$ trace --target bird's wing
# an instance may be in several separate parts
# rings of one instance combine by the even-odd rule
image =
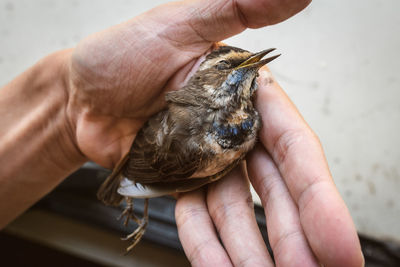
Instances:
[[[194,190],[199,188],[202,186],[215,181],[219,179],[224,176],[234,168],[242,160],[241,158],[231,163],[227,168],[220,172],[212,176],[201,178],[169,182],[159,182],[147,184],[136,183],[126,178],[121,181],[118,193],[123,196],[137,198],[151,198],[176,193],[186,192]]]
[[[123,175],[134,182],[147,184],[150,183],[176,181],[188,178],[199,168],[202,156],[202,151],[198,146],[188,145],[189,140],[192,136],[187,131],[174,128],[173,123],[168,122],[168,111],[164,111],[151,118],[142,128],[138,133],[130,150],[129,155],[129,159],[125,164],[123,171]]]

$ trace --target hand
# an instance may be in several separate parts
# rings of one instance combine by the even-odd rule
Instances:
[[[254,1],[221,1],[197,1],[174,3],[161,6],[127,22],[91,36],[79,44],[73,53],[70,63],[68,114],[72,131],[76,133],[76,143],[81,152],[90,159],[106,167],[113,167],[127,151],[138,130],[148,117],[164,107],[164,95],[166,91],[179,88],[199,58],[216,42],[243,31],[247,27],[257,28],[279,22],[298,12],[307,5],[309,1],[278,1],[274,0]],[[325,266],[359,266],[363,263],[359,242],[350,216],[333,183],[319,142],[283,92],[267,72],[263,72],[260,78],[257,106],[263,118],[263,128],[260,134],[260,144],[248,158],[247,167],[249,177],[260,196],[266,211],[269,236],[277,265],[286,266],[312,266],[322,262]],[[255,222],[245,169],[242,167],[208,188],[181,195],[177,203],[176,214],[180,237],[186,253],[193,265],[253,265],[273,265]],[[224,245],[219,242],[214,223]]]
[[[112,168],[128,150],[137,132],[148,117],[164,107],[164,93],[169,90],[180,88],[183,81],[199,57],[205,53],[214,43],[236,34],[249,27],[256,28],[279,22],[293,15],[305,7],[311,0],[292,0],[286,1],[270,0],[213,1],[183,1],[162,5],[131,20],[91,36],[80,43],[74,51],[69,64],[68,90],[69,100],[67,111],[70,124],[70,132],[75,133],[76,145],[85,156],[105,167]]]
[[[164,92],[180,87],[196,62],[214,43],[240,32],[248,27],[255,28],[277,23],[295,14],[308,4],[310,0],[276,0],[198,1],[194,0],[163,5],[129,21],[92,36],[81,42],[76,49],[57,53],[41,61],[0,90],[1,142],[0,160],[4,169],[0,174],[0,194],[1,228],[50,190],[85,160],[90,159],[106,167],[113,167],[128,149],[138,130],[148,117],[164,107]],[[320,261],[327,266],[357,266],[363,264],[359,244],[351,218],[332,181],[320,146],[317,139],[277,85],[264,75],[261,83],[257,105],[265,123],[259,137],[262,144],[249,156],[248,165],[249,177],[260,195],[267,212],[268,229],[277,264],[292,266],[299,262],[302,266]],[[180,195],[176,211],[180,237],[187,254],[194,265],[216,265],[220,262],[247,265],[271,263],[256,227],[246,180],[246,172],[237,170],[221,181],[208,187],[207,192],[199,191]],[[211,221],[214,221],[225,248],[219,243]]]
[[[181,195],[176,206],[176,216],[179,233],[186,254],[191,262],[195,266],[274,266],[257,227],[247,176],[260,197],[265,210],[269,239],[277,266],[347,266],[362,266],[363,259],[358,238],[351,217],[332,180],[319,140],[305,122],[294,106],[279,86],[271,77],[267,70],[263,69],[260,74],[256,106],[262,117],[263,127],[259,134],[260,143],[247,157],[247,164],[235,170],[222,180],[208,186],[207,190],[199,190]],[[217,232],[221,239],[223,247],[217,236]]]

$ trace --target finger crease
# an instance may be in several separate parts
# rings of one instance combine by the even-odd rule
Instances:
[[[269,202],[273,191],[278,188],[279,190],[280,186],[280,181],[274,177],[279,176],[278,172],[273,172],[268,174],[264,175],[260,182],[261,183],[260,188],[261,190],[260,195],[260,199],[264,200],[264,206]]]
[[[205,216],[208,212],[206,208],[204,207],[199,207],[195,208],[188,208],[184,209],[177,214],[176,217],[177,224],[182,227],[184,225],[189,221],[194,218],[197,218],[198,221],[200,215],[201,216]]]
[[[253,257],[251,256],[249,256],[245,258],[240,260],[239,262],[235,263],[235,266],[240,266],[238,267],[244,266],[242,267],[247,266],[254,266],[254,264],[251,264],[251,262],[253,259]]]
[[[238,0],[232,0],[232,5],[234,13],[238,17],[241,24],[244,28],[248,28],[248,22],[245,16],[241,10],[239,5],[237,1]]]
[[[192,251],[187,255],[190,262],[194,265],[195,260],[196,260],[200,259],[203,253],[202,252],[205,248],[209,247],[211,242],[213,242],[213,238],[208,238],[199,243],[195,245]]]
[[[287,130],[277,137],[275,142],[273,144],[273,154],[279,167],[286,161],[287,157],[290,152],[291,148],[303,140],[305,135],[305,131],[303,130],[297,129],[295,130]]]
[[[244,214],[241,208],[242,207],[243,207],[248,210],[249,210],[253,209],[254,205],[251,195],[247,197],[245,201],[236,201],[224,204],[219,205],[209,211],[211,215],[214,219],[218,232],[221,230],[226,223],[224,222],[231,216],[237,216],[243,214]],[[233,213],[229,211],[234,210],[239,207],[240,213],[235,212]]]
[[[310,202],[311,203],[319,191],[314,188],[317,187],[329,182],[328,180],[321,178],[315,178],[314,181],[301,192],[300,193],[297,201],[300,211],[300,213],[306,209]]]
[[[212,43],[215,41],[208,40],[203,34],[198,31],[194,25],[191,20],[188,20],[187,24],[193,31],[201,40],[199,43],[203,42]],[[198,13],[192,16],[199,19],[202,21],[203,25],[207,25],[207,24],[204,19],[202,15],[199,13],[197,9],[195,10]]]
[[[287,242],[289,242],[296,237],[300,237],[301,240],[303,237],[303,233],[301,230],[297,229],[286,233],[285,234],[280,236],[276,243],[274,244],[271,243],[271,246],[275,256],[277,258],[281,251],[286,251],[279,249]]]

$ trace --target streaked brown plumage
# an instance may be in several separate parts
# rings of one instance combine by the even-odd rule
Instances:
[[[138,133],[129,152],[122,160],[99,189],[98,196],[104,203],[111,205],[117,205],[126,197],[128,206],[123,214],[137,222],[140,227],[126,239],[133,239],[133,243],[127,250],[133,248],[143,235],[147,222],[147,213],[142,221],[138,219],[132,214],[132,198],[145,198],[147,212],[147,199],[153,197],[179,192],[190,191],[221,178],[241,161],[244,156],[255,145],[257,132],[260,127],[260,118],[252,103],[254,92],[257,88],[256,79],[259,68],[277,57],[275,56],[262,60],[262,57],[275,49],[265,50],[256,54],[234,47],[224,46],[210,53],[202,63],[194,75],[181,90],[166,93],[167,108],[150,118]]]

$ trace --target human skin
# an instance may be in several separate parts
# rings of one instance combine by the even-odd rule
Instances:
[[[48,56],[16,78],[0,90],[0,212],[0,224],[2,228],[48,192],[86,161],[90,160],[111,169],[128,150],[137,132],[147,119],[165,106],[164,97],[166,91],[180,88],[199,57],[205,53],[217,42],[249,28],[257,28],[280,22],[297,13],[308,4],[309,0],[199,1],[195,0],[171,3],[160,6],[126,22],[92,35],[80,42],[76,48],[60,51]],[[319,141],[280,87],[265,68],[260,73],[256,105],[262,116],[263,127],[259,135],[260,143],[247,158],[247,167],[241,166],[221,180],[197,191],[179,195],[176,208],[176,217],[180,238],[188,258],[194,266],[273,266],[255,221],[248,181],[252,183],[259,194],[266,212],[269,237],[277,266],[318,266],[321,262],[325,266],[362,266],[363,259],[357,234],[350,215],[333,182]]]

